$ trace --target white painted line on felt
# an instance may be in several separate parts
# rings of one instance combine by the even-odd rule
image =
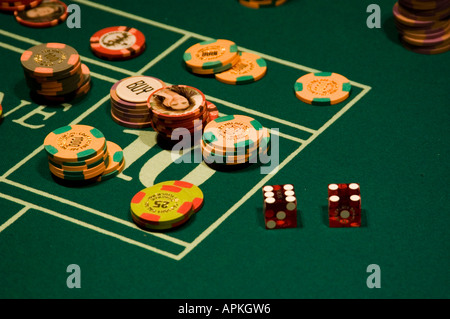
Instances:
[[[107,214],[86,206],[55,195],[15,182],[7,179],[0,179],[0,181],[5,183],[41,196],[73,207],[93,214],[114,222],[118,223],[123,225],[140,231],[171,242],[181,246],[186,246],[190,244],[183,241],[172,237],[162,233],[145,231],[140,228],[133,223]]]
[[[177,41],[164,51],[142,68],[138,71],[136,73],[138,74],[142,74],[152,67],[154,65],[163,59],[182,44],[191,37],[189,35],[185,35]]]
[[[109,93],[101,99],[96,103],[84,112],[78,117],[72,121],[69,125],[74,125],[78,124],[88,116],[96,110],[102,105],[108,101],[110,100],[110,95]]]
[[[32,45],[38,45],[42,43],[40,42],[26,37],[1,29],[0,30],[0,34],[14,39],[17,40],[28,43]]]
[[[0,227],[0,233],[4,230],[11,225],[25,213],[28,211],[29,207],[27,206],[25,206],[17,213],[10,218],[3,224]],[[0,193],[0,197],[4,194]]]
[[[20,54],[21,54],[25,51],[24,50],[13,46],[2,42],[0,42],[0,47],[2,47],[11,51],[16,52]]]
[[[110,13],[120,16],[146,24],[150,25],[173,32],[182,34],[197,38],[204,41],[208,40],[212,40],[213,38],[208,37],[195,33],[191,32],[175,27],[164,24],[156,21],[129,13],[103,5],[95,3],[91,1],[83,0],[72,0],[75,2],[79,3]]]
[[[258,111],[241,106],[227,101],[223,100],[207,95],[205,95],[206,99],[213,102],[220,103],[234,109],[241,111],[273,121],[284,125],[304,131],[305,131],[312,134],[316,132],[316,130],[294,123],[284,120],[278,118]]]
[[[358,95],[351,100],[338,112],[321,127],[317,132],[317,133],[312,136],[308,141],[312,138],[311,142],[313,140],[324,131],[329,127],[336,121],[346,112],[357,102],[366,94],[370,91],[370,88],[366,88],[361,91]]]
[[[92,77],[105,81],[105,82],[116,83],[118,80],[101,74],[90,71],[90,73],[91,77]]]
[[[109,64],[98,60],[83,56],[80,55],[80,58],[83,63],[88,63],[96,65],[104,68],[107,69],[120,73],[130,76],[132,76],[136,75],[136,73],[132,71],[115,66]]]
[[[226,212],[206,229],[198,236],[192,242],[181,254],[180,252],[180,258],[182,258],[203,241],[207,237],[234,212],[247,201],[259,190],[265,185],[283,168],[297,156],[309,143],[303,144],[293,152],[280,164],[276,167],[268,174],[262,179],[248,192]]]
[[[199,244],[207,237],[223,222],[242,205],[256,192],[260,189],[285,166],[290,162],[304,149],[341,116],[368,92],[370,89],[366,89],[361,92],[333,117],[328,121],[314,134],[303,144],[292,153],[279,165],[268,174],[226,212],[197,237],[180,255],[180,259],[182,258]],[[272,172],[276,172],[273,175]]]
[[[177,260],[180,258],[176,255],[170,253],[142,243],[120,235],[106,230],[82,221],[67,216],[56,212],[22,200],[5,194],[0,193],[0,197],[13,202],[18,203],[25,206],[22,210],[13,217],[17,216],[13,222],[29,209],[34,209],[48,214],[75,224],[77,225],[117,239],[129,244],[134,245],[146,249],[173,259]],[[3,230],[0,226],[0,232]]]
[[[5,179],[23,165],[27,162],[32,158],[36,156],[38,153],[42,152],[44,148],[43,145],[41,145],[20,161],[18,162],[1,176],[0,178],[0,182],[3,179]]]

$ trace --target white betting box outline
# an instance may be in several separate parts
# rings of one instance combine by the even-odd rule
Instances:
[[[204,96],[209,100],[229,107],[244,112],[270,120],[312,134],[309,138],[305,140],[279,132],[279,136],[299,143],[301,145],[273,170],[274,174],[267,174],[249,191],[220,217],[191,242],[186,242],[162,233],[145,232],[185,248],[177,255],[140,242],[51,210],[5,194],[0,193],[0,198],[20,204],[23,208],[0,226],[0,233],[15,222],[29,210],[32,209],[40,211],[125,242],[176,260],[181,260],[207,237],[249,198],[269,181],[280,170],[289,163],[307,146],[338,119],[366,94],[370,91],[371,87],[350,80],[352,86],[362,88],[361,92],[350,101],[320,128],[316,130],[262,113],[233,103],[209,96]],[[211,40],[212,38],[207,37],[118,10],[86,0],[72,0],[97,9],[177,33],[183,36],[146,65],[136,72],[131,71],[111,65],[101,61],[84,57],[80,57],[84,61],[129,76],[139,75],[144,73],[189,39],[194,38],[202,41]],[[43,150],[42,145],[35,150],[1,176],[0,181],[10,185],[85,211],[135,229],[143,231],[133,223],[126,221],[77,203],[7,179],[10,175]],[[317,70],[241,47],[240,50],[254,53],[267,60],[307,72],[320,72]],[[71,122],[72,125],[80,122],[110,99],[108,94]],[[41,44],[40,42],[0,29],[0,34],[33,45]],[[118,80],[91,71],[91,76],[115,84]],[[22,54],[24,50],[0,41],[0,47]],[[4,113],[5,117],[18,109],[16,108]]]

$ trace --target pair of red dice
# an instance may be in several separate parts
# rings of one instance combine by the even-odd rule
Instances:
[[[339,184],[328,184],[328,218],[330,227],[361,227],[361,207],[360,186],[356,183],[343,183]],[[267,185],[262,188],[264,200],[264,213],[266,229],[293,228],[297,227],[297,200],[293,184],[285,184],[283,185]]]

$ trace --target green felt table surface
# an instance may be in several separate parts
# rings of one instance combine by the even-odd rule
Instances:
[[[65,3],[79,5],[81,12],[81,28],[69,29],[65,23],[45,30],[20,26],[10,14],[0,13],[0,102],[3,107],[3,118],[0,127],[0,298],[311,298],[450,298],[449,190],[450,53],[429,56],[408,51],[399,44],[392,13],[393,0],[380,0],[381,28],[370,29],[366,25],[368,1],[291,0],[279,7],[256,10],[247,8],[232,0],[160,1],[78,0]],[[109,89],[118,80],[139,73],[156,77],[169,83],[189,85],[200,89],[222,114],[241,114],[254,117],[267,127],[279,130],[279,167],[270,174],[263,173],[258,165],[231,172],[215,171],[201,163],[172,163],[171,152],[158,144],[153,129],[136,130],[113,123],[110,115]],[[124,149],[127,166],[122,175],[106,182],[80,187],[57,184],[51,177],[42,143],[48,132],[70,123],[93,125]],[[31,101],[20,62],[21,52],[41,42],[62,42],[75,47],[92,73],[93,88],[85,98],[74,103],[50,107]],[[133,224],[129,211],[130,200],[136,192],[157,182],[181,179],[191,181],[201,188],[205,197],[204,207],[184,226],[169,232],[157,233],[142,231]],[[258,53],[267,61],[268,71],[263,80],[247,85],[233,86],[187,72],[182,63],[183,52],[194,43],[213,38],[232,39],[241,49]],[[99,59],[89,49],[89,37],[98,30],[113,25],[135,26],[146,35],[148,46],[144,54],[130,61],[112,62]],[[326,107],[305,104],[295,97],[293,85],[300,76],[314,71],[329,71],[344,75],[353,83],[350,97],[340,104]],[[361,228],[333,229],[327,225],[327,184],[356,182],[361,185],[363,224]],[[287,183],[294,184],[297,194],[299,227],[293,229],[265,230],[261,186]],[[81,272],[81,288],[68,288],[66,281],[70,274],[66,267],[77,264]],[[371,263],[380,266],[381,288],[368,288],[366,283]]]

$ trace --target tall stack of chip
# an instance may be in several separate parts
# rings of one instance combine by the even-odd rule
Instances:
[[[165,84],[162,80],[148,76],[135,76],[131,77],[125,78],[115,83],[110,90],[111,102],[111,115],[113,120],[120,125],[131,128],[144,128],[151,127],[151,114],[147,105],[147,101],[150,95],[157,90],[165,86]]]
[[[393,6],[393,12],[402,45],[409,50],[417,53],[426,54],[437,54],[446,52],[450,50],[450,0],[400,0]]]
[[[261,123],[255,119],[244,115],[229,115],[220,117],[206,125],[203,135],[201,144],[204,161],[209,164],[219,164],[232,165],[252,163],[257,163],[261,157],[267,155],[270,145],[270,133],[268,129],[263,127]]]
[[[21,61],[27,83],[30,89],[31,96],[40,101],[55,103],[63,103],[83,96],[89,92],[91,85],[91,78],[89,68],[81,62],[78,52],[72,47],[68,45],[60,43],[46,43],[34,46],[23,53],[21,57]]]
[[[246,7],[254,9],[267,8],[272,7],[279,6],[287,2],[287,0],[238,0],[240,4]]]
[[[27,10],[31,8],[33,8],[41,4],[42,0],[0,0],[0,11],[8,11],[10,12]]]
[[[47,135],[44,141],[44,148],[48,156],[49,166],[50,172],[57,178],[68,181],[83,181],[96,179],[97,181],[101,181],[109,179],[117,175],[124,169],[125,163],[122,149],[116,144],[107,140],[101,131],[91,126],[85,125],[72,125],[58,128]]]
[[[64,2],[57,0],[44,0],[36,7],[14,12],[15,17],[18,22],[23,25],[34,28],[43,28],[55,26],[65,21],[68,15],[67,6]]]
[[[188,221],[192,215],[196,213],[201,209],[204,200],[202,191],[196,186],[190,183],[183,181],[166,181],[144,189],[138,192],[133,196],[130,206],[131,216],[134,222],[140,227],[146,230],[168,230],[180,226]]]
[[[94,54],[100,58],[108,60],[126,60],[134,58],[142,54],[146,48],[146,39],[143,33],[138,30],[137,29],[125,26],[114,26],[98,30],[90,39],[90,47]]]
[[[151,122],[153,127],[162,137],[171,139],[176,129],[184,129],[177,134],[189,133],[191,136],[197,132],[202,132],[205,125],[218,116],[218,112],[217,108],[213,103],[206,101],[204,94],[199,89],[185,85],[170,85],[157,90],[150,95],[148,101],[148,107],[151,113]]]

